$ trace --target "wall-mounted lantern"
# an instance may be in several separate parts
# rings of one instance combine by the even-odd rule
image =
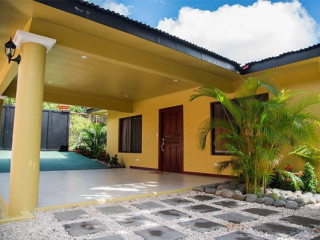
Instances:
[[[20,53],[16,58],[12,59],[14,57],[16,50],[16,46],[12,40],[11,36],[10,39],[6,44],[5,42],[5,54],[7,55],[8,59],[8,63],[11,63],[9,62],[14,61],[18,63],[19,65],[21,58]]]

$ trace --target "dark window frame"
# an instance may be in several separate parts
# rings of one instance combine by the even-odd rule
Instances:
[[[215,149],[214,140],[215,142],[215,127],[211,132],[211,155],[213,155],[228,156],[227,152],[222,150],[217,150],[219,151],[218,153]],[[221,103],[219,102],[211,102],[210,105],[210,114],[211,118],[214,118],[214,106],[217,105],[221,105]],[[269,93],[261,93],[256,95],[256,98],[261,97],[263,99],[265,97],[267,98],[265,99],[269,99]],[[236,98],[231,99],[234,100],[236,100]]]
[[[118,149],[120,153],[142,153],[142,115],[135,115],[137,116],[133,116],[119,119],[119,132],[118,137],[119,135],[118,144]],[[130,140],[129,146],[126,146],[130,149],[123,149],[123,137],[122,139],[123,127],[122,122],[128,120],[130,120],[130,133],[127,133],[131,136],[129,136]],[[139,134],[134,134],[134,131],[138,130],[132,127],[133,123],[132,119],[133,120],[137,118],[141,119],[140,120],[139,126],[140,128],[139,130],[138,128]],[[138,140],[138,144],[137,142]]]

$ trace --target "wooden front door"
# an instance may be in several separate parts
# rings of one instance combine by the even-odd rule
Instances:
[[[178,173],[183,172],[183,106],[178,106],[159,110],[159,168],[161,171],[174,172]]]

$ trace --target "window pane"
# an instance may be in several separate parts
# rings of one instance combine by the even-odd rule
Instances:
[[[135,117],[131,117],[120,119],[119,124],[119,152],[126,152],[130,153],[141,152],[142,138],[142,116],[133,116]]]
[[[132,117],[132,126],[131,147],[131,152],[141,152],[142,133],[142,116]]]
[[[228,133],[228,131],[224,129],[220,128],[216,128],[213,130],[212,139],[212,154],[225,154],[226,152],[226,151],[223,146],[226,142],[222,140],[215,145],[214,144],[216,137],[222,134]],[[226,111],[221,103],[213,103],[212,106],[212,117],[223,119],[227,120],[228,118],[226,112]],[[229,117],[231,117],[230,115],[229,113]]]
[[[211,142],[212,149],[212,153],[213,155],[217,155],[221,154],[222,155],[226,154],[226,149],[222,146],[224,146],[226,142],[222,140],[215,146],[214,144],[215,138],[221,134],[229,133],[228,132],[228,131],[221,128],[214,128],[212,132],[212,144]],[[233,118],[228,110],[226,110],[220,102],[214,102],[216,103],[211,103],[211,117],[219,118],[227,120],[228,118],[232,120]],[[262,101],[267,101],[269,98],[268,93],[264,93],[266,94],[260,94],[255,96],[256,99]],[[239,105],[237,99],[233,99],[236,104]]]
[[[119,147],[119,151],[122,152],[130,152],[131,136],[131,118],[123,118],[125,119],[120,119],[120,127],[119,140],[120,138]]]

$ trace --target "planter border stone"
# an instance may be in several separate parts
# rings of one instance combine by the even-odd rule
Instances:
[[[220,183],[216,183],[199,186],[192,190],[199,192],[203,192],[229,199],[231,198],[238,201],[255,202],[269,206],[284,207],[290,209],[296,209],[302,206],[309,204],[313,204],[320,203],[320,194],[314,194],[309,192],[305,192],[299,191],[294,192],[286,190],[276,189],[267,188],[265,194],[260,194],[259,196],[254,194],[246,194],[245,191],[244,184],[237,184],[231,181],[225,181]]]

